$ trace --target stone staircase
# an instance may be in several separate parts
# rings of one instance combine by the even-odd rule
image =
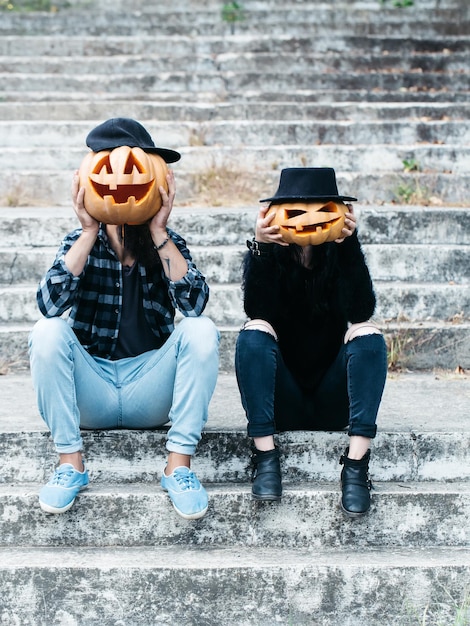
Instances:
[[[391,2],[290,2],[245,0],[244,19],[232,27],[221,19],[222,2],[173,0],[171,7],[136,1],[60,2],[55,12],[0,11],[0,229],[0,370],[0,454],[0,624],[39,625],[299,626],[307,625],[430,626],[469,624],[470,554],[469,378],[460,372],[470,367],[469,178],[470,9],[465,0],[415,0],[414,7],[398,8]],[[84,435],[92,484],[66,516],[45,517],[37,507],[37,492],[57,461],[48,435],[36,411],[26,360],[27,333],[38,316],[35,300],[36,283],[53,258],[61,237],[77,225],[69,200],[71,174],[86,153],[85,136],[94,125],[112,116],[133,116],[147,127],[158,144],[180,150],[184,158],[175,165],[177,200],[170,225],[184,236],[212,288],[207,312],[222,330],[221,372],[207,427],[193,466],[210,491],[211,507],[205,519],[192,524],[177,518],[158,484],[164,456],[164,432],[89,432]],[[335,166],[340,190],[358,197],[359,230],[378,295],[377,319],[385,329],[393,369],[385,393],[373,455],[374,505],[365,520],[344,520],[339,510],[338,459],[346,443],[343,433],[291,433],[281,436],[286,492],[281,505],[259,505],[250,499],[248,440],[233,372],[234,341],[243,320],[239,268],[246,239],[252,235],[259,199],[275,190],[283,166]],[[13,3],[30,9],[34,0]]]

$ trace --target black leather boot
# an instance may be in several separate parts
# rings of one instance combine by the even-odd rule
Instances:
[[[268,451],[260,451],[254,448],[252,456],[253,472],[252,478],[253,482],[252,489],[252,497],[257,500],[270,501],[276,501],[281,499],[282,493],[282,487],[280,465],[280,452],[278,448]]]
[[[369,469],[370,451],[369,449],[362,459],[356,460],[348,458],[349,447],[340,459],[340,463],[343,467],[341,474],[341,485],[342,489],[341,506],[344,513],[351,517],[359,517],[367,513],[370,507],[370,492],[372,485],[369,476]]]

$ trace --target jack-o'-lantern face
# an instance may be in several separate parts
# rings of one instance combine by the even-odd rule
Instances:
[[[283,242],[296,244],[301,246],[318,245],[341,238],[345,219],[345,214],[348,210],[345,204],[341,202],[326,201],[328,202],[318,202],[300,203],[300,202],[271,205],[268,214],[276,213],[270,225],[279,225]]]
[[[168,191],[166,177],[168,170],[166,162],[157,154],[145,152],[137,147],[120,146],[112,150],[88,153],[82,162],[79,172],[80,186],[85,188],[84,200],[86,209],[95,219],[103,223],[121,225],[125,224],[134,225],[141,224],[152,218],[161,207],[162,203],[159,186],[163,186]]]

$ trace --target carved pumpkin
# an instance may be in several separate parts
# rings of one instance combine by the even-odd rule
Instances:
[[[323,202],[316,202],[303,203],[299,202],[271,205],[268,215],[275,211],[275,215],[270,225],[279,225],[283,242],[297,244],[301,246],[318,245],[341,238],[345,219],[345,214],[348,209],[344,203],[331,201]]]
[[[168,170],[165,160],[156,154],[146,152],[137,147],[120,146],[114,149],[88,153],[83,160],[79,170],[80,186],[85,188],[84,200],[86,209],[95,219],[103,223],[121,225],[125,224],[134,225],[142,224],[153,217],[161,207],[162,203],[159,186],[163,186],[168,191],[166,177]]]

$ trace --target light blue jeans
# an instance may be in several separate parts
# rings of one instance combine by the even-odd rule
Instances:
[[[136,429],[159,428],[170,421],[166,447],[169,451],[189,455],[193,455],[208,417],[208,407],[217,381],[219,333],[212,321],[204,316],[183,318],[162,347],[137,356],[114,361],[92,356],[82,347],[71,328],[63,318],[44,318],[36,323],[30,334],[29,345],[32,380],[36,392],[39,411],[51,433],[57,452],[70,453],[82,450],[83,444],[80,429]]]

